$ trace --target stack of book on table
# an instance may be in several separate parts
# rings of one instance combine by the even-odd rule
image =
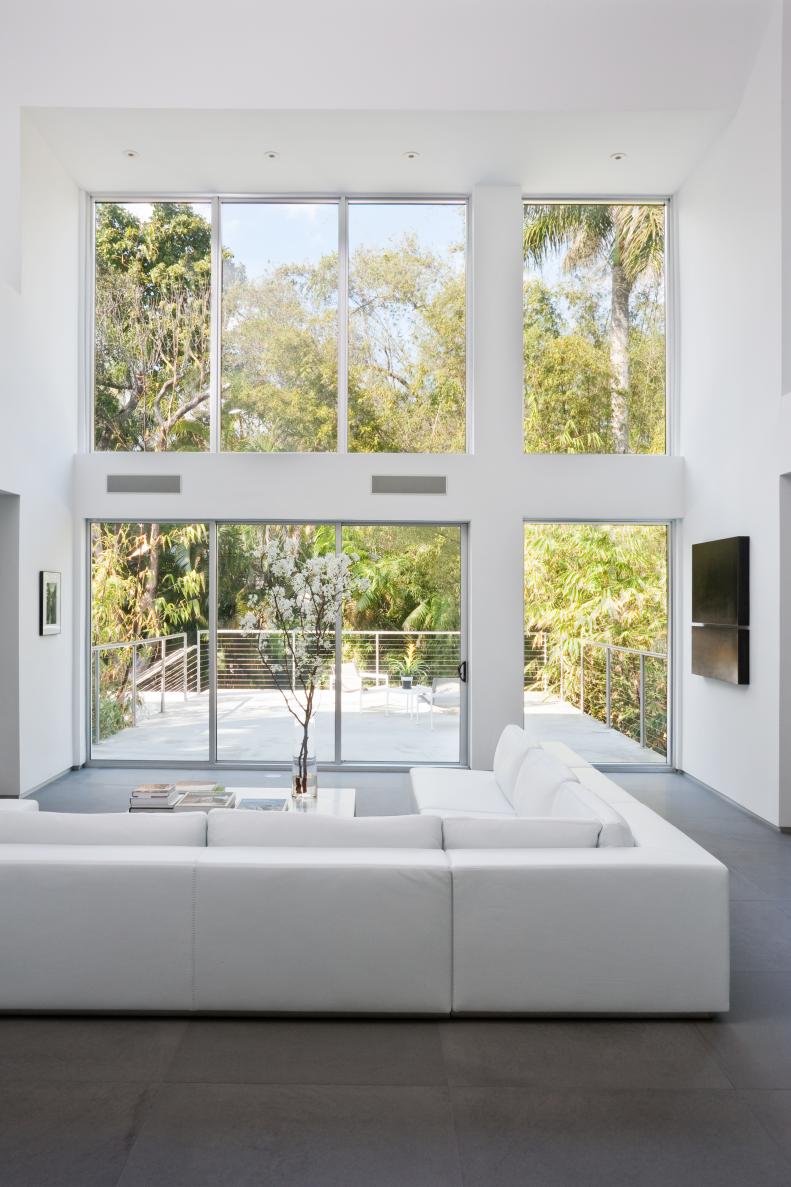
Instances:
[[[139,810],[172,809],[181,798],[182,793],[177,790],[175,784],[169,783],[152,783],[148,784],[142,784],[133,791],[130,797],[130,811]]]
[[[233,807],[235,795],[212,782],[195,782],[185,781],[175,783],[143,784],[134,790],[130,797],[130,811],[170,810],[175,811],[206,811],[216,807]]]

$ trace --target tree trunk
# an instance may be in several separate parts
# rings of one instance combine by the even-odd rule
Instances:
[[[615,262],[612,267],[610,353],[610,358],[613,374],[613,384],[611,396],[611,419],[615,453],[629,452],[629,420],[628,397],[630,378],[629,349],[629,305],[631,285],[620,262]]]
[[[152,523],[149,538],[149,551],[147,559],[147,568],[144,592],[140,602],[143,620],[148,614],[155,615],[155,604],[159,580],[160,556],[160,527],[158,523]]]

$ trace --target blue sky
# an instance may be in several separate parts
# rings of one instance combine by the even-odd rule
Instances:
[[[224,203],[222,209],[222,242],[245,266],[249,277],[254,278],[262,275],[272,268],[287,263],[315,263],[324,255],[337,250],[338,211],[336,204],[304,203]],[[463,240],[463,207],[441,204],[349,203],[349,234],[351,252],[360,246],[383,247],[410,232],[416,234],[421,242],[438,253],[445,254],[453,244]]]

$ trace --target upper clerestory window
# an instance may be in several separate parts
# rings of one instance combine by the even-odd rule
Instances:
[[[96,201],[95,208],[93,407],[93,445],[96,450],[144,451],[349,452],[448,453],[466,450],[467,388],[467,202],[454,199],[216,200],[210,201]]]
[[[666,349],[665,310],[666,208],[665,203],[526,202],[524,208],[524,448],[526,453],[659,454],[666,452]]]

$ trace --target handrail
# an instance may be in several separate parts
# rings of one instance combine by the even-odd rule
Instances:
[[[138,684],[140,677],[144,679],[153,674],[160,673],[160,713],[164,713],[166,708],[165,694],[168,667],[178,664],[182,667],[182,689],[184,700],[188,697],[188,676],[189,650],[186,631],[164,636],[159,636],[122,642],[91,645],[91,664],[94,670],[94,739],[96,743],[101,742],[101,668],[99,656],[101,652],[131,649],[132,656],[130,705],[133,727],[137,725]],[[138,673],[138,648],[159,645],[159,657]],[[181,646],[168,655],[167,644],[172,640],[181,640]],[[121,689],[126,686],[126,677]]]
[[[669,665],[669,657],[667,653],[627,647],[617,644],[591,639],[561,636],[551,644],[559,659],[560,670],[559,679],[559,698],[562,703],[569,703],[566,698],[566,663],[565,654],[569,648],[579,647],[579,711],[585,713],[586,670],[585,659],[585,647],[593,647],[605,651],[605,721],[608,728],[612,728],[612,675],[611,660],[614,652],[639,657],[638,692],[638,709],[640,746],[646,748],[646,703],[645,670],[646,660],[657,660]],[[548,662],[547,638],[552,632],[537,630],[525,632],[525,640],[532,636],[543,636],[543,663],[545,668]]]

